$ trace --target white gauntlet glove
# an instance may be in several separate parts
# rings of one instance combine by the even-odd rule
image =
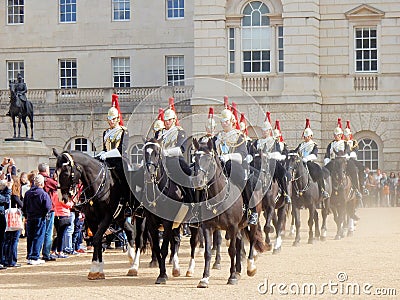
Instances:
[[[180,147],[172,147],[174,148],[164,149],[163,151],[163,155],[167,157],[173,157],[182,156],[182,152]]]
[[[242,156],[238,153],[230,153],[232,154],[227,154],[221,155],[220,159],[225,163],[229,160],[230,160],[240,163],[238,164],[242,164]]]

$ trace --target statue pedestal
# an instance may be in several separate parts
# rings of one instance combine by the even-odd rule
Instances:
[[[17,168],[22,172],[29,172],[33,170],[37,170],[38,164],[44,162],[49,163],[49,158],[51,155],[51,150],[42,141],[29,139],[19,138],[8,138],[0,143],[0,161],[4,157],[9,157],[14,159]]]

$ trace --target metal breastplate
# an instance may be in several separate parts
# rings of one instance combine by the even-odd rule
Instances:
[[[306,157],[310,155],[314,148],[315,144],[313,141],[308,141],[310,142],[305,142],[301,143],[299,150],[301,157]]]
[[[163,145],[164,149],[166,149],[176,147],[179,130],[176,126],[172,128],[171,128],[163,133]]]
[[[332,159],[336,158],[336,153],[340,151],[344,151],[345,149],[345,142],[342,140],[338,140],[340,141],[335,141],[331,142],[330,154],[330,158]]]
[[[121,127],[117,127],[113,129],[108,129],[105,134],[104,139],[105,147],[107,151],[118,148],[120,144],[122,137],[123,132],[123,128]]]
[[[233,153],[235,149],[238,145],[239,133],[240,132],[236,130],[232,130],[227,133],[223,132],[219,133],[217,137],[216,144],[219,155]]]

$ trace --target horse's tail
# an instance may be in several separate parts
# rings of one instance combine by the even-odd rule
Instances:
[[[253,234],[253,241],[254,249],[261,253],[265,252],[268,250],[265,243],[263,237],[263,233],[260,224],[257,224],[255,227],[255,231]],[[251,234],[247,226],[246,229],[244,231],[247,238],[249,241],[251,238]]]

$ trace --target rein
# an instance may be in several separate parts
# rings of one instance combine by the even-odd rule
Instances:
[[[296,169],[292,167],[289,167],[289,170],[293,171],[291,173],[292,176],[291,180],[294,184],[293,185],[298,196],[302,196],[304,192],[308,191],[310,187],[311,182],[310,179],[310,174],[307,165],[304,165],[306,171],[305,174],[301,174],[301,175],[297,177],[293,176],[296,174]],[[299,184],[300,186],[299,180],[303,177],[307,177],[307,182],[303,188],[301,189],[299,189]],[[300,162],[296,162],[297,164],[301,163],[301,160]]]

